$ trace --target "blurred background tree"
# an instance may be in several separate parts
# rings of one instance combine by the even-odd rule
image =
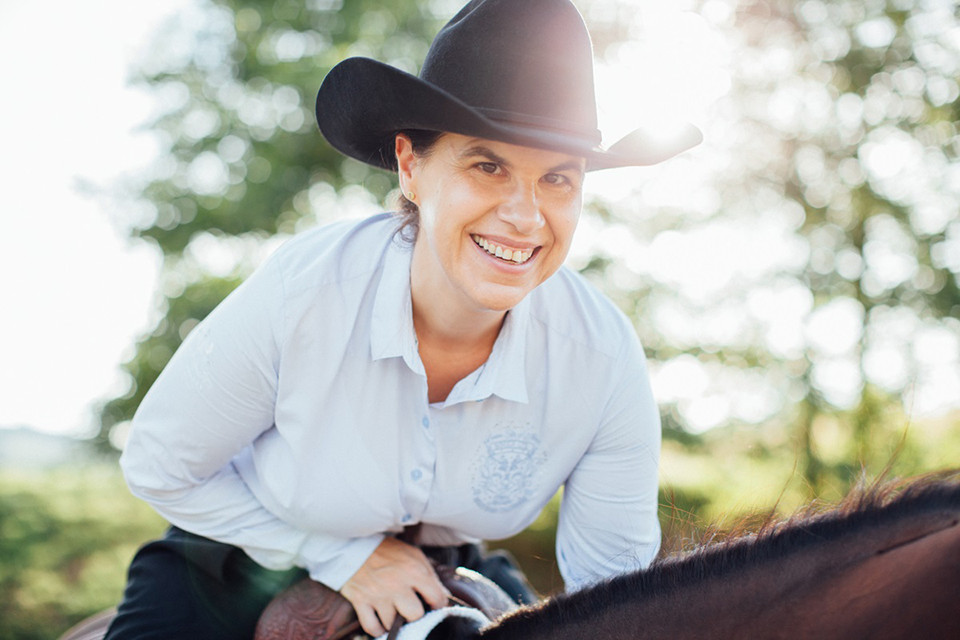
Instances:
[[[960,141],[958,137],[959,9],[953,2],[844,2],[756,0],[717,10],[718,2],[699,3],[701,15],[714,18],[737,49],[731,60],[731,89],[717,107],[721,114],[706,135],[716,151],[715,168],[698,200],[638,222],[607,209],[614,221],[635,231],[639,251],[653,256],[630,276],[648,289],[643,296],[620,292],[621,298],[637,306],[638,325],[660,375],[679,381],[676,400],[665,404],[668,434],[719,427],[700,440],[715,443],[728,436],[733,425],[765,424],[745,432],[754,455],[763,456],[770,444],[788,444],[799,472],[796,490],[804,498],[844,494],[864,467],[878,469],[895,457],[902,470],[922,468],[932,460],[908,431],[914,414],[930,408],[937,393],[955,397],[958,391],[960,235]],[[613,255],[604,258],[601,282],[610,282],[609,270],[624,268]],[[686,282],[670,271],[678,265],[694,265]],[[648,184],[636,193],[641,202]]]
[[[132,234],[156,245],[163,251],[162,318],[154,331],[139,342],[134,358],[123,366],[131,378],[129,392],[102,407],[100,445],[108,449],[112,429],[130,419],[143,396],[190,329],[246,276],[275,242],[268,241],[338,217],[376,208],[394,186],[391,176],[344,157],[321,141],[313,114],[314,95],[328,69],[350,55],[369,55],[415,73],[434,35],[458,3],[405,0],[318,0],[311,2],[279,0],[220,0],[201,2],[160,33],[136,80],[155,90],[161,110],[151,127],[162,133],[169,151],[142,189],[145,206]]]
[[[755,457],[786,450],[799,467],[803,496],[844,492],[862,465],[882,464],[898,445],[915,409],[930,404],[930,395],[960,388],[957,366],[960,170],[957,166],[958,8],[947,0],[833,1],[689,0],[684,8],[728,43],[729,88],[714,107],[704,148],[644,174],[615,199],[595,195],[583,216],[599,238],[577,265],[633,316],[649,354],[672,452],[709,454],[734,431]],[[394,177],[338,155],[319,138],[312,115],[313,95],[327,69],[347,55],[369,55],[415,73],[434,33],[460,5],[460,1],[216,1],[203,2],[161,34],[138,79],[155,90],[163,109],[152,126],[165,135],[169,151],[141,192],[148,205],[133,234],[161,247],[165,257],[162,291],[164,316],[126,365],[130,390],[103,407],[100,444],[123,442],[123,430],[143,395],[188,331],[285,236],[335,218],[388,208]],[[659,29],[651,3],[611,0],[581,4],[602,63]],[[701,178],[687,193],[663,193],[671,175],[694,172]]]
[[[604,227],[583,270],[632,314],[651,359],[656,394],[664,412],[666,484],[684,509],[704,512],[704,478],[764,505],[786,495],[788,503],[844,494],[865,467],[877,472],[893,459],[895,471],[908,472],[956,463],[935,450],[946,427],[911,429],[913,416],[960,392],[958,267],[960,192],[957,81],[960,62],[958,7],[953,2],[877,2],[745,0],[736,3],[707,1],[688,4],[729,43],[729,89],[715,105],[707,126],[704,148],[668,163],[616,201],[598,199],[590,209],[602,217]],[[658,25],[639,13],[615,16],[634,25],[632,36],[641,41],[654,35]],[[698,187],[671,193],[662,185],[679,182],[676,175],[703,173]]]

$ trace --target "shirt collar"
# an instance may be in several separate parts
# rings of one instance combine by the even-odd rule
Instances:
[[[412,245],[403,243],[398,234],[389,244],[383,262],[383,271],[377,289],[371,322],[371,353],[374,360],[401,356],[411,370],[421,375],[426,374],[419,356],[416,335],[413,327],[410,270],[412,258]],[[508,312],[487,362],[475,372],[457,384],[443,405],[448,406],[459,402],[482,400],[495,394],[504,400],[528,403],[526,376],[526,341],[529,318],[529,300],[526,298]]]
[[[528,403],[527,377],[526,373],[527,329],[529,321],[529,302],[526,298],[507,313],[502,327],[487,362],[476,371],[458,384],[447,399],[445,406],[467,401],[480,401],[492,395],[496,395],[505,400],[523,403]]]
[[[402,357],[410,369],[419,374],[426,375],[419,357],[415,332],[413,328],[410,276],[410,269],[412,257],[412,245],[405,244],[398,233],[389,244],[383,262],[383,270],[377,289],[373,307],[370,341],[372,358],[376,360],[394,357]]]
[[[508,312],[495,345],[478,381],[482,386],[486,378],[490,377],[490,391],[503,399],[523,403],[528,403],[526,360],[527,346],[527,330],[530,312],[528,297],[523,300]]]

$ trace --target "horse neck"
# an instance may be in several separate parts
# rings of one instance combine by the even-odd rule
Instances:
[[[564,597],[504,619],[480,635],[485,640],[571,640],[591,637],[609,639],[666,638],[761,638],[794,637],[842,638],[908,638],[918,629],[924,629],[924,637],[960,637],[960,621],[944,621],[951,627],[940,635],[923,616],[937,610],[952,611],[960,584],[960,531],[957,508],[901,518],[875,526],[864,526],[834,538],[811,540],[779,552],[775,535],[764,543],[774,546],[750,556],[751,541],[740,541],[742,565],[732,560],[711,575],[687,581],[651,583],[641,574],[617,579],[600,587]],[[704,551],[703,556],[677,562],[709,564],[711,553],[730,554],[732,550]],[[904,616],[906,601],[927,603]],[[671,566],[664,566],[660,572],[669,573]]]

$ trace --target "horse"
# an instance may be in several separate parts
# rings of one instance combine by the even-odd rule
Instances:
[[[960,483],[955,479],[928,477],[905,483],[890,483],[851,493],[838,508],[820,512],[813,506],[785,521],[767,521],[758,532],[734,537],[655,562],[650,568],[614,578],[594,586],[518,610],[477,631],[454,617],[442,623],[427,636],[430,640],[558,640],[600,638],[607,640],[678,639],[803,638],[832,639],[868,638],[878,640],[915,638],[960,639]]]
[[[430,631],[425,640],[560,640],[600,638],[607,640],[785,638],[960,639],[960,474],[938,474],[908,481],[882,483],[852,492],[837,506],[826,510],[816,503],[784,520],[769,519],[757,529],[659,559],[646,569],[621,575],[571,593],[558,595],[508,613],[481,627],[466,618],[448,617]],[[109,614],[90,627],[80,624],[59,640],[99,640],[109,623]]]

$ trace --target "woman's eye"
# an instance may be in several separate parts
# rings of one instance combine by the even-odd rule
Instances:
[[[491,162],[482,162],[477,165],[480,170],[485,173],[492,175],[496,174],[499,170],[499,166],[495,163]]]
[[[567,183],[566,177],[560,174],[552,173],[544,176],[544,180],[549,184],[554,185],[561,185]]]

